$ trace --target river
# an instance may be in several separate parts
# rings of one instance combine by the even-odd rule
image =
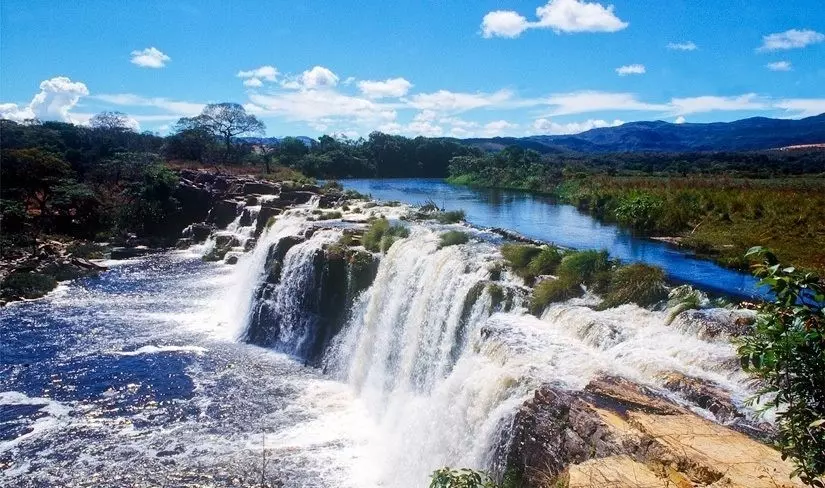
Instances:
[[[490,189],[481,189],[449,184],[439,179],[353,179],[340,181],[346,187],[382,200],[393,200],[415,205],[431,200],[446,210],[464,210],[470,223],[485,227],[498,227],[516,231],[528,237],[578,249],[605,249],[614,257],[627,262],[643,262],[663,268],[671,279],[701,287],[718,293],[749,297],[757,294],[756,280],[750,275],[724,268],[710,261],[694,257],[690,253],[667,244],[633,236],[630,232],[614,225],[601,223],[572,206],[556,203],[548,196],[526,192]]]
[[[489,285],[501,238],[495,234],[459,225],[410,223],[410,234],[381,255],[373,283],[352,299],[341,330],[324,345],[321,361],[309,361],[307,345],[326,334],[317,308],[326,285],[317,273],[324,246],[338,242],[347,223],[331,219],[316,231],[312,203],[280,216],[234,266],[201,261],[211,244],[108,264],[112,269],[96,277],[68,283],[41,300],[9,304],[0,314],[0,485],[27,487],[72,486],[148,487],[152,486],[425,487],[429,472],[446,464],[485,469],[495,462],[495,449],[516,409],[544,382],[577,391],[599,374],[610,373],[660,389],[663,373],[675,371],[719,385],[740,408],[753,390],[748,378],[739,370],[734,348],[725,338],[700,338],[693,323],[668,324],[666,311],[651,311],[630,305],[597,312],[590,307],[592,296],[552,306],[539,318],[524,313],[522,283],[505,271],[496,283],[512,296],[512,308],[496,305]],[[551,208],[526,196],[501,209],[495,223],[478,218],[480,203],[460,205],[477,224],[512,227],[526,233],[517,216],[534,207],[533,222]],[[343,212],[345,221],[381,214],[398,220],[404,207],[370,207],[362,202]],[[291,236],[302,236],[283,256],[278,283],[270,285],[269,250]],[[394,190],[385,183],[361,189],[383,198],[447,198],[436,193],[405,193],[403,182]],[[440,249],[438,233],[458,227],[473,236],[468,244]],[[239,217],[228,229],[242,241],[249,238],[256,222],[242,228]],[[416,188],[440,188],[433,182],[416,182]],[[248,343],[250,337],[263,338],[266,348]]]

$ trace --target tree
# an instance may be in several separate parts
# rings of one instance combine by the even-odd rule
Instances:
[[[126,114],[115,111],[105,111],[93,116],[90,120],[90,125],[92,128],[118,132],[132,131],[133,127],[130,119]]]
[[[265,125],[257,117],[246,112],[242,105],[234,103],[219,103],[217,104],[210,104],[205,107],[200,115],[192,119],[180,119],[179,124],[186,125],[187,120],[191,127],[205,130],[209,133],[223,142],[224,148],[223,160],[227,161],[231,151],[233,138],[243,135],[264,135]]]
[[[782,267],[773,253],[757,246],[748,251],[747,256],[761,258],[761,262],[755,266],[755,274],[761,278],[760,285],[770,287],[774,299],[762,304],[751,334],[742,338],[738,350],[743,368],[755,374],[764,384],[758,395],[766,395],[769,400],[764,408],[776,408],[779,433],[778,445],[784,458],[789,457],[796,463],[796,473],[805,484],[821,488],[825,486],[825,406],[825,281],[813,274],[800,272],[792,267]]]

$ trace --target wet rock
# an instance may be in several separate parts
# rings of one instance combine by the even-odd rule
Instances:
[[[756,317],[756,312],[751,310],[715,308],[715,309],[688,310],[681,313],[674,318],[671,325],[685,332],[697,335],[701,339],[713,339],[721,336],[730,337],[738,337],[748,332]]]
[[[245,208],[242,212],[241,217],[239,221],[239,225],[242,226],[250,226],[252,222],[252,215],[249,209]]]
[[[280,279],[281,266],[284,258],[289,250],[296,245],[305,241],[304,237],[296,236],[287,236],[282,238],[276,243],[270,247],[266,258],[265,267],[268,271],[267,282],[273,284],[278,283]]]
[[[255,247],[257,243],[257,239],[255,238],[248,238],[244,243],[244,251],[246,252],[251,251]]]
[[[215,177],[211,183],[211,186],[213,190],[219,193],[225,193],[229,189],[231,184],[229,179],[225,177],[221,176],[219,177]]]
[[[256,235],[259,235],[268,224],[270,218],[274,217],[282,213],[282,210],[278,208],[262,206],[258,214],[256,222]]]
[[[199,184],[203,184],[214,183],[218,177],[215,174],[204,171],[199,171],[194,181]]]
[[[188,249],[193,243],[193,239],[191,238],[179,238],[175,245],[175,248],[181,250]]]
[[[224,259],[225,264],[233,265],[238,263],[238,256],[233,254],[233,255],[226,256],[225,261]]]
[[[205,241],[209,236],[212,232],[213,228],[209,225],[204,223],[197,223],[189,225],[182,233],[183,238],[191,238],[193,243],[201,243]]]
[[[135,247],[116,247],[111,249],[110,258],[115,260],[128,259],[143,256],[154,253],[159,252],[159,249],[151,248],[144,246],[137,246]]]
[[[175,191],[174,196],[179,201],[181,210],[181,219],[187,222],[196,222],[205,220],[208,215],[212,200],[212,194],[206,189],[184,181],[181,181]]]
[[[679,394],[689,401],[704,409],[713,413],[720,422],[727,423],[732,421],[736,418],[743,417],[731,400],[730,394],[717,385],[709,381],[694,377],[690,377],[678,372],[670,372],[662,375],[663,386],[669,390]]]
[[[215,246],[221,248],[230,248],[240,246],[240,242],[236,236],[229,234],[219,234],[215,236]]]
[[[310,201],[317,193],[313,192],[305,191],[285,191],[280,194],[281,200],[293,205],[304,204]]]
[[[257,206],[259,203],[259,199],[257,195],[247,195],[245,199],[245,204],[248,206]]]
[[[208,222],[214,224],[219,228],[224,228],[236,218],[238,210],[237,203],[233,200],[220,200],[215,202],[209,213]]]
[[[279,193],[280,189],[276,184],[264,182],[256,181],[258,182],[247,182],[243,184],[242,191],[245,195],[251,194],[268,195],[273,195]]]

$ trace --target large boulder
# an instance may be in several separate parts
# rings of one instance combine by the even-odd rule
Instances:
[[[276,184],[267,182],[259,181],[245,182],[242,188],[243,194],[247,195],[252,194],[267,195],[271,195],[278,194],[280,188]]]
[[[777,451],[741,433],[703,418],[670,400],[658,391],[622,378],[605,376],[593,380],[582,391],[568,391],[556,385],[543,384],[519,409],[511,420],[503,423],[493,469],[496,478],[528,488],[559,485],[580,488],[596,486],[719,486],[745,488],[802,487],[801,482],[789,476],[794,466],[783,461]],[[719,397],[705,390],[701,396]],[[674,378],[665,381],[684,382],[683,378]]]
[[[238,213],[238,205],[236,201],[232,200],[218,200],[213,205],[208,217],[208,222],[214,224],[219,228],[224,228],[236,218]]]
[[[711,308],[713,309],[696,309],[684,311],[675,317],[671,324],[678,329],[697,336],[702,339],[713,339],[719,337],[738,337],[748,332],[756,317],[756,312],[752,310],[740,309]]]
[[[186,222],[196,222],[205,220],[209,213],[212,202],[212,196],[210,192],[203,188],[187,182],[181,181],[175,191],[174,196],[179,201],[181,209],[181,219]]]
[[[280,194],[281,200],[288,203],[293,205],[304,204],[310,201],[318,193],[307,191],[285,191]]]
[[[182,234],[182,238],[190,238],[193,243],[200,243],[206,240],[212,232],[213,228],[209,225],[204,223],[194,223],[185,228]]]

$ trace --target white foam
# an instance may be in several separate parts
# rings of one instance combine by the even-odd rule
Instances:
[[[144,346],[132,351],[117,351],[112,353],[114,354],[124,356],[135,356],[143,354],[153,354],[171,352],[177,352],[194,353],[199,355],[208,352],[208,349],[198,346],[161,346],[147,345],[149,346]]]

